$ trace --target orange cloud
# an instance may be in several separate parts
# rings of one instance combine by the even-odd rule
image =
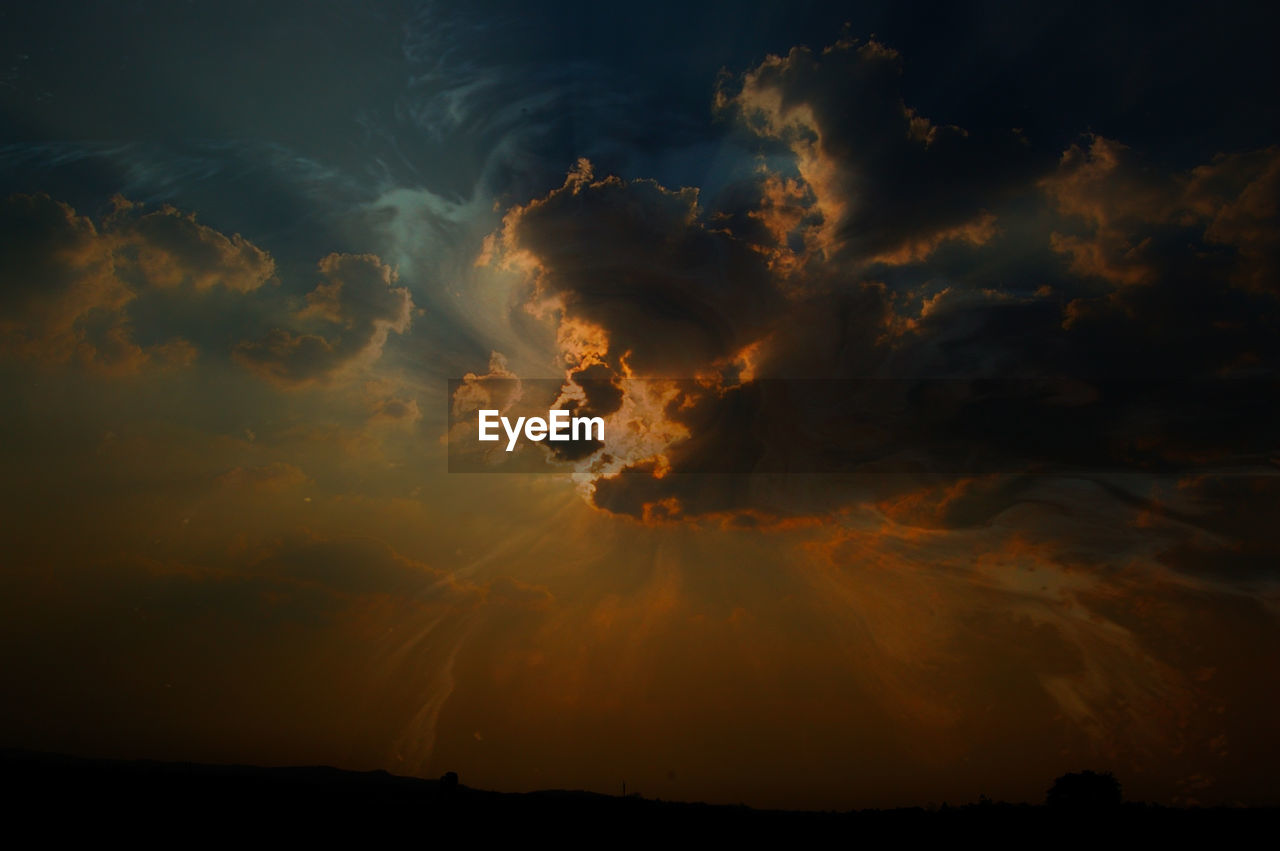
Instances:
[[[106,220],[116,237],[115,250],[118,262],[127,264],[134,276],[146,286],[165,289],[186,286],[200,291],[219,286],[240,293],[252,292],[275,278],[275,263],[270,255],[236,233],[229,237],[207,226],[199,224],[194,213],[184,213],[167,204],[152,213],[139,214],[140,205],[118,196],[114,199],[115,211]]]
[[[351,255],[334,253],[319,262],[319,271],[323,280],[307,297],[307,304],[297,315],[298,321],[319,326],[319,333],[296,333],[287,329],[275,328],[261,339],[240,342],[232,352],[235,360],[250,371],[281,386],[294,387],[330,380],[352,366],[371,363],[379,359],[390,332],[403,333],[410,326],[413,304],[408,289],[395,286],[396,272],[373,254]]]
[[[178,338],[144,347],[136,343],[130,309],[135,301],[150,290],[186,287],[195,292],[219,286],[241,293],[252,291],[274,278],[274,260],[238,234],[230,237],[197,222],[194,216],[167,206],[150,213],[141,213],[141,206],[116,197],[114,211],[97,224],[47,195],[14,195],[0,202],[0,276],[8,285],[0,303],[0,351],[22,358],[53,363],[77,362],[102,374],[129,375],[149,365],[183,366],[195,359],[196,351],[191,342]]]
[[[1161,240],[1177,230],[1189,230],[1207,246],[1226,246],[1236,252],[1230,280],[1238,287],[1259,292],[1275,291],[1276,249],[1280,236],[1275,197],[1280,193],[1280,149],[1273,148],[1242,154],[1222,155],[1183,174],[1165,175],[1146,165],[1124,144],[1094,135],[1086,148],[1075,144],[1063,154],[1056,172],[1039,183],[1068,222],[1083,223],[1084,233],[1053,232],[1049,240],[1053,250],[1071,257],[1070,270],[1082,276],[1099,278],[1121,287],[1152,283],[1167,272],[1171,254]]]
[[[945,242],[984,246],[997,232],[995,216],[989,210],[1008,190],[1018,188],[1029,172],[1023,143],[1013,132],[981,138],[959,127],[936,125],[903,102],[900,83],[902,61],[899,53],[874,40],[864,43],[844,39],[818,53],[795,47],[785,56],[770,56],[731,85],[723,85],[716,94],[716,108],[735,114],[758,135],[785,143],[792,152],[798,178],[765,172],[759,218],[779,245],[780,263],[787,258],[788,239],[798,235],[805,250],[788,261],[795,266],[813,257],[842,258],[857,267],[875,264],[897,266],[924,262]]]

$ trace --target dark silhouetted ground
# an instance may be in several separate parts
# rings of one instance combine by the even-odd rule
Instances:
[[[449,836],[487,844],[539,837],[555,844],[623,845],[689,843],[732,836],[818,844],[970,838],[989,846],[1043,847],[1143,845],[1157,839],[1199,840],[1228,845],[1277,825],[1280,809],[1181,809],[1130,803],[1116,806],[1063,808],[983,802],[966,806],[841,812],[790,812],[557,791],[516,794],[470,789],[456,777],[436,781],[322,767],[272,768],[90,759],[10,750],[0,752],[4,822],[11,836],[33,829],[42,841],[72,836],[145,840],[180,848],[207,839],[318,841],[367,844],[382,840],[431,845]]]

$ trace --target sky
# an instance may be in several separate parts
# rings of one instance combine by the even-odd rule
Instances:
[[[1280,362],[1280,117],[1273,93],[1275,12],[1258,4],[752,3],[140,2],[30,4],[0,8],[0,694],[0,745],[108,757],[379,769],[509,791],[560,788],[784,808],[863,808],[996,799],[1039,802],[1055,776],[1082,769],[1114,771],[1129,798],[1180,804],[1277,804],[1280,478],[1276,370]],[[494,446],[475,439],[480,409],[532,416],[557,406],[604,420],[604,440]]]

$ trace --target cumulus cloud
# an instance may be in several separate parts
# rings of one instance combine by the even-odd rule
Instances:
[[[487,373],[467,373],[451,397],[452,415],[458,419],[466,419],[482,408],[497,408],[506,409],[519,400],[522,389],[519,379],[509,368],[507,359],[501,352],[491,352]]]
[[[48,196],[15,196],[0,201],[0,281],[5,285],[0,293],[0,351],[28,360],[52,363],[78,362],[97,370],[121,374],[136,371],[148,362],[188,363],[196,352],[186,340],[176,339],[144,348],[135,342],[127,308],[138,292],[131,280],[137,265],[117,253],[123,243],[140,241],[129,220],[112,216],[100,225]]]
[[[376,401],[372,406],[373,410],[370,419],[374,422],[384,423],[411,424],[418,421],[422,416],[416,400],[394,396],[389,396]]]
[[[45,195],[14,195],[0,202],[0,279],[5,283],[0,299],[0,351],[16,357],[50,363],[76,362],[103,373],[130,374],[148,365],[186,365],[197,357],[197,346],[179,335],[153,343],[139,343],[134,314],[147,297],[164,293],[194,300],[217,288],[244,297],[277,280],[273,257],[239,234],[227,235],[197,221],[196,216],[167,205],[151,211],[120,197],[113,199],[113,210],[98,222]],[[297,329],[277,328],[257,340],[244,340],[234,347],[233,358],[252,371],[285,387],[328,380],[350,365],[377,360],[390,332],[403,333],[409,326],[414,305],[407,289],[395,285],[396,273],[374,255],[332,254],[319,261],[320,280],[296,315]],[[148,329],[150,338],[172,331],[162,325]]]
[[[1186,193],[1186,204],[1209,220],[1204,236],[1209,243],[1230,246],[1236,250],[1240,266],[1233,274],[1233,281],[1246,289],[1267,291],[1274,295],[1280,294],[1280,216],[1277,209],[1277,199],[1280,195],[1280,148],[1272,147],[1265,150],[1235,155],[1219,155],[1211,163],[1192,170]]]
[[[1085,147],[1073,146],[1064,153],[1056,170],[1039,181],[1058,217],[1048,243],[1078,279],[1076,294],[1063,305],[1064,350],[1078,363],[1091,358],[1094,372],[1109,370],[1138,375],[1176,377],[1189,375],[1258,376],[1272,373],[1280,353],[1272,324],[1276,309],[1276,244],[1280,235],[1269,188],[1275,184],[1280,153],[1274,149],[1219,156],[1187,172],[1166,172],[1145,163],[1138,153],[1117,142],[1094,136]]]
[[[1099,278],[1117,286],[1148,284],[1163,278],[1190,260],[1215,277],[1227,266],[1227,281],[1246,290],[1275,292],[1276,248],[1280,236],[1275,199],[1280,189],[1280,149],[1269,149],[1240,154],[1222,154],[1184,174],[1166,174],[1144,163],[1137,153],[1118,141],[1094,135],[1086,146],[1074,145],[1063,154],[1057,170],[1041,184],[1073,229],[1052,232],[1052,248],[1070,258],[1072,272],[1082,276]],[[1200,251],[1188,253],[1183,246],[1198,243]]]
[[[729,358],[759,335],[783,302],[764,257],[747,243],[702,221],[696,189],[672,190],[646,180],[628,182],[615,177],[594,179],[590,164],[584,161],[570,173],[562,187],[506,214],[501,245],[507,263],[532,263],[530,306],[539,311],[558,310],[562,316],[561,347],[567,366],[584,367],[600,361],[620,374],[684,377],[700,374],[709,364]]]
[[[838,260],[805,271],[821,282],[806,288],[784,288],[761,252],[754,267],[773,302],[768,316],[758,315],[751,303],[722,307],[727,325],[743,329],[732,345],[689,350],[684,339],[655,331],[639,334],[669,286],[660,252],[621,251],[638,285],[626,291],[603,289],[583,274],[581,286],[551,289],[571,277],[556,250],[579,225],[593,236],[573,257],[587,267],[608,269],[612,249],[635,239],[636,222],[606,209],[629,204],[628,183],[593,181],[578,167],[558,193],[583,193],[602,183],[609,186],[590,206],[561,208],[554,239],[524,226],[542,210],[536,201],[508,216],[500,246],[529,273],[531,307],[555,313],[567,388],[587,388],[574,404],[607,416],[606,441],[562,458],[593,472],[593,500],[603,509],[653,520],[738,511],[793,514],[860,503],[885,505],[920,488],[919,475],[944,478],[926,487],[957,488],[951,478],[1072,471],[1110,472],[1186,465],[1208,450],[1241,464],[1269,449],[1268,436],[1250,428],[1224,435],[1209,422],[1187,416],[1187,398],[1214,398],[1221,411],[1246,411],[1257,388],[1190,383],[1194,369],[1166,373],[1171,382],[1108,383],[1105,357],[1123,354],[1146,323],[1133,318],[1101,339],[1064,326],[1059,305],[1047,292],[1026,293],[1027,288],[942,291],[922,302],[913,316],[903,292],[850,274]],[[899,512],[925,525],[963,523],[962,517],[987,518],[1030,497],[1017,479],[992,493],[986,504],[939,513]],[[760,485],[749,474],[775,475],[789,472],[840,474],[804,492]],[[718,277],[691,273],[682,282],[684,304],[715,303],[724,285]],[[455,417],[462,421],[480,399],[455,410],[488,382],[515,379],[503,368],[484,377],[472,376],[454,395]],[[659,381],[677,364],[692,378]],[[1156,432],[1148,426],[1158,416],[1179,424]],[[674,339],[677,357],[663,362],[662,345]],[[676,309],[661,321],[696,319]],[[648,359],[634,357],[640,345],[655,351]],[[585,310],[576,301],[589,292],[593,298]]]
[[[1119,142],[1095,137],[1055,161],[1034,159],[1017,133],[938,126],[904,103],[899,87],[901,56],[879,43],[842,42],[818,54],[801,48],[768,60],[718,91],[717,104],[767,141],[783,143],[794,158],[795,174],[765,168],[756,193],[728,192],[717,209],[702,209],[695,191],[596,175],[588,162],[578,162],[560,188],[510,210],[481,260],[524,271],[526,309],[553,320],[565,388],[595,388],[568,398],[607,417],[606,440],[560,457],[591,479],[586,492],[599,508],[654,522],[716,517],[754,525],[860,507],[909,526],[948,529],[982,526],[1023,505],[1064,514],[1079,510],[1077,481],[1102,498],[1146,505],[1146,497],[1110,483],[1115,473],[1177,478],[1223,466],[1247,474],[1266,469],[1275,438],[1258,425],[1275,417],[1269,380],[1280,353],[1272,330],[1275,150],[1223,156],[1183,174],[1148,166]],[[1002,236],[1001,215],[1017,201],[1016,245]],[[996,247],[1020,259],[1004,266],[988,262]],[[788,473],[826,473],[800,483]],[[967,247],[941,260],[946,243]]]
[[[149,213],[141,213],[141,205],[116,197],[115,211],[107,221],[116,238],[114,249],[118,263],[126,268],[125,274],[138,280],[141,285],[163,289],[184,286],[203,291],[217,286],[241,293],[251,292],[275,278],[275,264],[270,255],[237,233],[230,236],[198,223],[194,213],[184,213],[169,205]]]
[[[801,184],[772,178],[764,184],[769,203],[762,211],[776,235],[799,233],[806,247],[859,264],[905,265],[926,260],[944,241],[981,245],[989,241],[998,227],[992,209],[1026,182],[1032,163],[1026,145],[1013,130],[979,132],[933,122],[904,103],[900,83],[903,59],[896,51],[874,40],[863,43],[845,39],[818,53],[798,46],[784,56],[773,56],[718,91],[716,101],[720,109],[739,115],[754,132],[790,147]],[[800,216],[806,205],[817,217]]]
[[[219,286],[242,294],[257,289],[275,277],[274,260],[239,234],[228,237],[170,206],[144,214],[141,206],[116,197],[113,211],[98,223],[46,195],[14,195],[0,202],[0,279],[5,284],[0,299],[0,348],[11,355],[51,363],[77,362],[104,373],[129,374],[149,364],[187,365],[197,356],[195,346],[180,337],[145,346],[136,342],[130,309],[137,299],[151,290],[185,288],[197,292]]]
[[[334,253],[318,263],[322,282],[306,296],[306,305],[294,317],[305,330],[274,329],[261,339],[240,342],[233,351],[236,361],[254,373],[282,386],[298,386],[329,379],[353,364],[374,362],[379,358],[390,332],[403,333],[410,326],[413,304],[408,289],[395,286],[396,272],[373,254],[351,255]]]

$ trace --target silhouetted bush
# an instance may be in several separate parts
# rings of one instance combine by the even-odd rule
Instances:
[[[1121,783],[1109,772],[1098,773],[1090,770],[1084,771],[1064,774],[1056,779],[1046,795],[1046,804],[1052,807],[1079,809],[1093,809],[1119,806],[1122,801]]]

